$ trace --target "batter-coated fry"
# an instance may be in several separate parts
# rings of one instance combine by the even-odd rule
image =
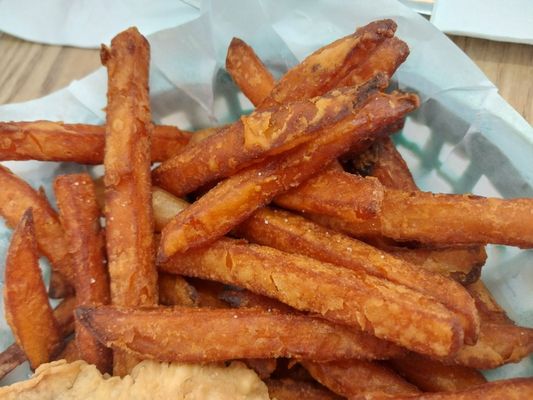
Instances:
[[[77,318],[105,344],[143,358],[150,358],[168,362],[176,361],[189,362],[211,362],[234,359],[251,358],[304,357],[311,360],[326,360],[356,358],[370,359],[388,357],[398,352],[398,348],[367,335],[334,325],[317,317],[292,315],[265,311],[258,309],[216,309],[183,307],[165,308],[123,309],[110,306],[104,306],[96,308],[79,307],[76,312]]]
[[[0,122],[0,160],[21,160],[62,161],[75,162],[83,164],[102,164],[104,157],[105,126],[78,124],[65,124],[61,122],[43,121],[33,121],[31,122]],[[151,161],[156,162],[163,161],[178,153],[189,141],[191,135],[172,126],[154,126]]]

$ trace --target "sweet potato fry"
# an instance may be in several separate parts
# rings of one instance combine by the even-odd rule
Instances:
[[[76,310],[76,317],[106,345],[125,351],[138,357],[156,359],[161,361],[206,362],[245,358],[303,357],[312,360],[327,360],[353,358],[370,359],[388,357],[400,351],[397,347],[370,336],[337,326],[316,317],[291,315],[254,309],[216,309],[183,307],[165,308],[123,309],[112,306],[103,306],[96,308],[81,307]]]
[[[83,164],[102,164],[104,157],[105,126],[77,124],[65,124],[61,122],[43,121],[34,121],[32,122],[0,122],[0,160],[27,160],[76,162]],[[151,161],[158,162],[166,160],[179,152],[189,141],[191,135],[171,126],[156,126],[154,129]]]
[[[407,354],[389,361],[393,368],[401,375],[425,392],[449,392],[465,390],[478,385],[486,383],[486,380],[480,372],[474,369],[456,365],[450,366],[434,360],[412,353]]]
[[[515,379],[503,380],[491,382],[465,390],[456,392],[434,393],[426,393],[410,397],[398,397],[397,400],[503,400],[519,400],[528,399],[533,397],[533,378],[519,378]]]
[[[336,361],[325,363],[319,363],[304,360],[301,363],[317,381],[335,393],[348,398],[358,398],[377,397],[381,399],[393,399],[399,396],[403,396],[420,393],[420,392],[414,385],[410,384],[389,368],[376,362],[371,362],[363,360],[350,360]]]
[[[11,328],[17,343],[23,350],[34,369],[43,363],[50,361],[52,354],[57,351],[60,341],[60,331],[49,303],[38,262],[38,256],[34,234],[32,213],[30,208],[24,214],[13,234],[6,261],[4,296],[6,320]]]
[[[427,354],[454,354],[464,340],[461,325],[455,314],[433,299],[420,293],[367,274],[339,267],[296,254],[285,253],[268,247],[249,244],[229,239],[220,239],[209,247],[192,250],[159,267],[164,271],[214,280],[239,286],[260,294],[275,298],[299,310],[315,312],[334,322],[353,326],[411,349]],[[311,290],[312,287],[320,287],[319,291]]]
[[[40,252],[49,259],[52,267],[70,282],[74,282],[74,274],[66,240],[57,215],[43,195],[14,174],[8,169],[0,165],[0,214],[5,218],[7,225],[13,228],[18,224],[23,214],[28,208],[32,208],[33,220],[37,243]]]
[[[101,58],[108,71],[108,94],[104,166],[106,233],[106,240],[111,288],[111,299],[113,304],[128,306],[139,306],[154,305],[158,303],[157,284],[157,273],[154,262],[153,231],[154,225],[151,206],[150,155],[151,136],[152,128],[149,103],[148,82],[149,56],[149,44],[136,28],[131,28],[114,37],[109,48],[102,46]],[[114,372],[120,375],[127,373],[137,362],[123,354],[117,352],[114,356]]]
[[[476,342],[479,329],[479,319],[474,302],[466,290],[457,283],[436,274],[430,273],[352,238],[326,229],[303,218],[285,211],[266,208],[258,211],[240,226],[238,230],[246,238],[254,242],[292,253],[300,253],[319,260],[341,266],[358,272],[364,275],[369,274],[385,280],[392,285],[398,285],[396,290],[401,291],[403,287],[416,291],[434,299],[447,307],[460,318],[465,334],[465,342],[471,344]]]
[[[153,171],[153,182],[177,196],[185,195],[206,184],[231,175],[237,171],[268,156],[286,151],[319,136],[325,131],[344,121],[358,109],[376,89],[385,87],[388,81],[381,75],[372,81],[356,87],[347,87],[333,90],[321,96],[292,102],[281,106],[258,110],[223,129],[197,144],[191,144],[180,153],[163,163]]]
[[[250,46],[242,40],[238,38],[233,38],[229,45],[226,60],[226,69],[237,85],[251,102],[256,106],[260,105],[263,101],[270,93],[275,85],[275,81],[273,76],[266,68]]]
[[[158,279],[159,299],[159,304],[163,305],[172,306],[180,305],[183,306],[193,306],[197,305],[198,295],[194,287],[190,285],[187,281],[178,275],[163,273],[159,273]]]
[[[310,382],[304,382],[287,379],[267,379],[265,382],[268,388],[269,396],[274,399],[281,400],[292,400],[296,399],[317,400],[339,400],[342,398],[324,388]]]
[[[108,271],[105,267],[104,244],[103,232],[101,231],[99,222],[100,214],[91,177],[87,174],[73,174],[58,176],[54,182],[54,189],[59,210],[59,217],[65,232],[76,275],[75,285],[77,305],[93,306],[109,304],[110,300]],[[82,359],[91,364],[95,364],[102,373],[111,372],[111,352],[101,344],[88,332],[82,327],[78,325],[76,329],[76,346]]]
[[[18,366],[27,360],[26,356],[17,343],[14,343],[6,349],[0,353],[0,380],[13,370]]]
[[[163,261],[176,253],[184,252],[188,249],[206,244],[225,234],[273,198],[290,188],[297,186],[313,175],[348,149],[358,143],[362,145],[380,135],[391,124],[401,119],[418,105],[418,98],[411,94],[388,94],[376,93],[369,102],[353,115],[313,140],[285,154],[274,157],[259,165],[250,167],[223,181],[188,208],[179,214],[164,228],[159,252],[159,260]]]

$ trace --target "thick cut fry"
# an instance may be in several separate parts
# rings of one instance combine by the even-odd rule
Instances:
[[[269,379],[264,382],[268,388],[269,395],[272,399],[283,400],[293,400],[297,399],[316,400],[340,400],[341,398],[324,388],[310,382],[304,382],[287,379]]]
[[[76,275],[75,285],[77,305],[94,306],[109,304],[110,300],[108,271],[105,267],[104,244],[103,232],[101,231],[99,223],[100,213],[96,199],[92,178],[87,174],[72,174],[57,177],[54,182],[54,188],[59,210],[60,220],[65,232]],[[91,364],[95,364],[102,373],[111,371],[112,353],[82,327],[76,326],[76,346],[82,359]]]
[[[159,300],[159,304],[169,306],[193,306],[197,305],[198,299],[198,295],[194,287],[189,284],[186,280],[177,275],[164,273],[160,273],[158,277]]]
[[[38,262],[38,256],[34,234],[32,213],[30,208],[24,214],[13,235],[6,260],[4,298],[6,319],[13,332],[16,342],[23,350],[31,365],[35,369],[41,364],[50,361],[52,355],[58,348],[60,341],[60,331],[49,303]]]
[[[275,81],[273,76],[266,68],[251,47],[242,40],[238,38],[233,38],[228,48],[226,60],[226,69],[237,85],[251,102],[256,106],[260,105],[263,101],[270,93],[275,85]]]
[[[17,343],[14,343],[6,349],[0,353],[0,380],[18,366],[27,360],[26,356]]]
[[[77,340],[69,340],[62,350],[54,359],[54,361],[61,360],[65,360],[69,363],[71,363],[82,359],[77,344]]]
[[[74,282],[74,274],[66,240],[57,215],[41,192],[35,190],[25,182],[6,168],[0,165],[0,213],[5,219],[8,226],[14,228],[21,219],[23,214],[28,208],[32,208],[34,227],[36,235],[37,244],[40,252],[50,260],[52,268],[60,273],[70,282]]]
[[[379,20],[358,29],[355,33],[342,38],[316,51],[299,64],[287,72],[279,81],[273,89],[269,97],[262,102],[261,107],[284,103],[295,99],[308,98],[324,93],[334,88],[359,65],[385,40],[392,37],[396,29],[396,24],[391,20]]]
[[[426,393],[411,397],[398,397],[397,400],[504,400],[523,400],[533,398],[533,378],[519,378],[517,379],[501,380],[488,383],[458,392],[438,393]]]
[[[32,122],[0,122],[0,160],[28,160],[51,161],[64,161],[85,164],[102,164],[104,157],[105,126],[74,124],[65,124],[61,122],[43,121],[34,121]],[[171,126],[156,126],[154,129],[151,161],[158,162],[166,160],[179,152],[189,141],[191,135]]]
[[[401,119],[418,105],[418,98],[411,94],[396,94],[389,95],[378,93],[373,95],[370,101],[351,117],[336,125],[314,140],[284,154],[275,157],[258,166],[253,166],[223,181],[188,208],[179,214],[164,228],[159,252],[159,260],[163,261],[176,253],[183,252],[190,248],[206,244],[225,234],[273,198],[292,187],[296,187],[351,147],[357,144],[362,146],[379,135],[390,125]]]
[[[221,239],[209,247],[192,250],[159,267],[164,271],[219,281],[239,286],[260,294],[275,298],[299,310],[315,312],[332,321],[357,327],[377,336],[426,354],[454,354],[463,342],[463,331],[456,315],[430,297],[370,275],[325,263],[301,255],[285,253],[268,247],[248,244],[230,239]]]
[[[337,326],[316,317],[291,315],[254,309],[214,309],[181,307],[167,308],[123,309],[111,306],[104,306],[97,308],[80,307],[76,312],[77,318],[106,345],[125,351],[138,357],[156,359],[161,361],[206,362],[245,358],[303,357],[311,360],[359,358],[368,359],[388,357],[399,352],[399,348],[370,336]]]
[[[128,306],[139,306],[154,305],[158,303],[157,284],[157,273],[154,262],[153,231],[154,226],[151,203],[150,159],[151,137],[152,128],[149,103],[148,82],[149,58],[149,45],[146,39],[133,27],[116,36],[111,42],[111,48],[102,47],[101,58],[108,71],[108,96],[104,162],[105,170],[104,181],[105,189],[106,240],[111,288],[111,299],[113,304]],[[126,374],[138,362],[122,353],[115,353],[114,358],[114,373],[121,375]]]
[[[409,353],[406,355],[389,361],[395,370],[401,375],[425,392],[448,392],[465,390],[478,385],[486,383],[486,380],[480,372],[474,369],[461,366],[450,366],[413,353]]]
[[[355,112],[377,88],[384,88],[389,82],[381,75],[370,82],[359,86],[335,89],[322,96],[297,101],[278,107],[257,110],[197,144],[191,144],[180,153],[163,163],[153,171],[153,182],[177,196],[185,195],[206,184],[231,175],[237,171],[270,155],[281,153],[313,139],[345,120]]]
[[[346,360],[326,363],[319,363],[307,361],[301,361],[302,364],[317,381],[329,389],[333,392],[345,397],[353,398],[358,396],[362,398],[371,397],[377,397],[381,399],[393,399],[399,396],[421,393],[417,388],[403,379],[389,368],[378,363],[361,360]]]
[[[385,280],[400,293],[403,287],[419,292],[426,296],[430,297],[446,306],[460,318],[465,334],[465,341],[470,344],[476,343],[479,330],[479,319],[473,300],[465,289],[455,282],[433,273],[428,272],[406,262],[402,261],[359,241],[333,231],[328,230],[303,218],[285,211],[265,209],[258,211],[239,227],[239,232],[251,241],[292,253],[300,253],[319,260],[341,266],[358,272],[364,275],[369,274]]]
[[[50,279],[49,283],[48,292],[49,297],[55,299],[59,299],[69,297],[74,295],[74,287],[70,285],[66,279],[60,273],[55,270],[50,270]]]

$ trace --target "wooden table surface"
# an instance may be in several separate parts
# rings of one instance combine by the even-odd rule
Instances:
[[[24,101],[43,96],[66,86],[73,80],[80,79],[100,66],[98,50],[79,49],[67,47],[43,45],[24,41],[5,34],[0,33],[0,104]],[[453,37],[454,42],[467,53],[499,89],[501,94],[529,123],[533,125],[533,46],[495,42],[480,39],[461,37]]]

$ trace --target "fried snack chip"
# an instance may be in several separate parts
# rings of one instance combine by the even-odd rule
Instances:
[[[486,380],[480,372],[474,369],[462,366],[452,365],[446,365],[438,361],[432,360],[414,353],[409,353],[405,355],[388,361],[397,372],[425,392],[451,392],[464,390],[486,383]]]
[[[61,122],[43,121],[34,121],[32,122],[0,122],[0,135],[2,139],[0,143],[0,160],[27,160],[75,162],[82,164],[102,164],[104,157],[105,127],[96,125],[76,124],[65,124]],[[184,132],[173,126],[154,126],[151,161],[156,162],[164,161],[176,154],[188,143],[191,136],[188,132]]]
[[[292,400],[296,399],[317,400],[341,400],[341,396],[338,396],[326,389],[310,382],[297,381],[290,379],[268,379],[264,381],[267,386],[270,398],[280,400]]]
[[[32,208],[33,222],[36,235],[35,236],[40,253],[47,257],[53,269],[59,273],[70,282],[74,281],[74,274],[66,240],[56,212],[52,208],[42,193],[35,190],[23,180],[14,174],[8,169],[0,165],[0,214],[5,218],[7,225],[13,228],[17,225],[26,210]]]
[[[301,255],[282,252],[271,248],[229,239],[221,239],[207,247],[192,250],[160,266],[163,271],[218,281],[239,286],[260,294],[277,299],[299,310],[315,312],[331,321],[352,326],[411,349],[427,354],[446,355],[455,353],[463,343],[464,333],[458,317],[431,297],[373,276],[315,260]],[[320,286],[319,291],[311,289]]]
[[[393,257],[386,253],[364,243],[337,232],[328,230],[301,217],[282,210],[275,210],[264,208],[254,214],[238,228],[238,232],[251,241],[291,253],[303,254],[321,261],[330,263],[386,280],[392,285],[399,285],[396,289],[399,293],[405,287],[431,297],[456,313],[461,320],[465,333],[465,342],[472,344],[476,342],[479,329],[479,319],[474,302],[466,290],[457,283],[436,274],[427,272],[414,265]]]
[[[153,171],[153,179],[156,184],[178,196],[187,194],[204,185],[233,174],[237,171],[270,155],[282,153],[321,135],[325,131],[344,121],[356,111],[376,89],[387,87],[388,81],[381,75],[370,82],[358,86],[335,89],[321,96],[296,101],[277,107],[256,110],[250,115],[242,116],[239,120],[202,141],[188,146],[181,152],[163,163]]]
[[[256,106],[260,105],[263,101],[271,92],[275,84],[274,78],[250,46],[242,40],[238,38],[233,38],[228,48],[226,60],[226,69],[233,79],[236,84],[250,101]]]
[[[258,309],[217,309],[184,307],[128,309],[111,306],[103,306],[96,308],[79,307],[76,312],[77,319],[82,323],[103,343],[115,349],[119,349],[137,357],[155,359],[162,361],[209,362],[246,358],[263,358],[294,357],[315,360],[328,360],[358,358],[368,359],[388,358],[402,352],[397,347],[365,334],[332,324],[317,317],[301,316],[265,311]]]
[[[109,304],[110,300],[108,271],[105,267],[104,238],[99,224],[100,212],[96,199],[93,182],[89,174],[71,174],[57,177],[54,182],[54,189],[59,210],[60,221],[64,229],[76,274],[75,286],[77,305],[93,306]],[[88,332],[83,327],[76,325],[76,345],[81,359],[96,366],[103,373],[111,371],[112,353],[100,343]]]
[[[59,328],[49,303],[38,262],[38,257],[31,208],[23,215],[13,234],[6,258],[4,297],[6,319],[12,331],[16,341],[26,355],[32,368],[36,368],[41,364],[50,361],[53,353],[57,351],[61,339]]]
[[[461,391],[456,392],[426,393],[414,396],[406,397],[397,397],[396,400],[503,400],[521,400],[533,398],[533,378],[520,378],[516,379],[501,380],[488,383]]]
[[[196,306],[198,302],[198,295],[195,288],[191,285],[183,278],[177,275],[165,273],[158,273],[159,304],[169,306],[175,306],[179,305],[184,306]]]
[[[403,396],[420,393],[420,392],[414,385],[410,384],[389,368],[376,362],[372,362],[364,360],[350,360],[336,361],[325,363],[319,363],[304,360],[301,363],[309,372],[313,378],[333,392],[345,397],[351,398],[356,397],[376,397],[385,399],[388,398],[393,399],[397,396]]]
[[[394,93],[390,95],[377,92],[359,111],[329,129],[314,140],[284,154],[276,156],[257,166],[253,166],[238,173],[220,183],[188,208],[176,216],[162,231],[162,238],[158,256],[160,262],[164,261],[174,254],[184,252],[191,248],[204,245],[227,233],[254,212],[278,195],[292,187],[296,187],[351,147],[357,144],[363,145],[368,141],[384,133],[388,126],[402,119],[409,112],[417,107],[419,98],[414,95]]]

